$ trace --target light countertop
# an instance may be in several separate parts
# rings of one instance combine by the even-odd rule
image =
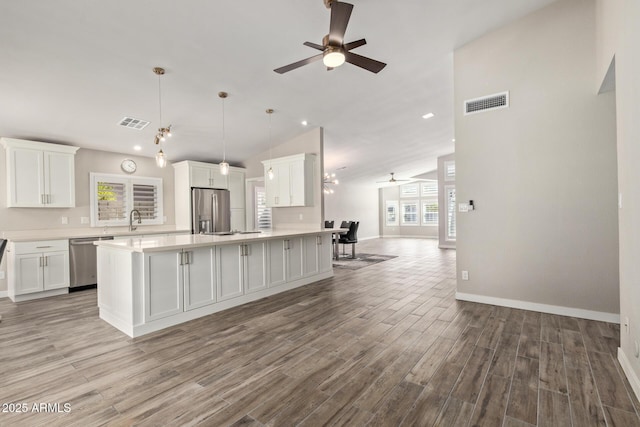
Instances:
[[[173,233],[190,233],[192,230],[179,228],[174,225],[149,225],[147,226],[138,226],[137,230],[129,232],[128,227],[97,227],[48,229],[40,230],[7,231],[2,233],[3,238],[16,242],[40,241],[45,240],[64,239],[90,237],[112,236],[116,237],[123,236],[133,236]]]
[[[98,241],[94,242],[95,245],[102,247],[119,249],[134,252],[155,252],[189,248],[203,247],[230,244],[234,244],[281,238],[300,236],[312,234],[344,232],[348,230],[337,228],[332,229],[316,227],[318,228],[298,229],[283,229],[264,231],[257,233],[249,233],[245,234],[239,233],[231,235],[182,235],[138,238]]]

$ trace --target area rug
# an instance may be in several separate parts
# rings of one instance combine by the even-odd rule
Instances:
[[[345,257],[341,257],[337,260],[333,259],[333,267],[343,269],[356,270],[372,265],[391,259],[398,257],[391,255],[387,255],[367,254],[361,253],[357,254],[355,259],[350,258],[349,256]]]

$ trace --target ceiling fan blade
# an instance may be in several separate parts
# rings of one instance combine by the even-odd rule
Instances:
[[[313,56],[282,67],[275,69],[274,71],[280,74],[283,74],[289,71],[291,71],[300,67],[319,60],[323,57],[323,54],[319,54],[314,56]]]
[[[366,40],[365,39],[361,39],[356,41],[348,43],[344,45],[344,49],[347,51],[351,50],[366,44]]]
[[[387,64],[350,52],[345,52],[345,61],[364,69],[374,73],[377,73],[383,69]]]
[[[325,47],[321,45],[315,43],[309,42],[304,42],[303,45],[313,48],[318,50],[323,51],[325,50]]]
[[[330,22],[329,41],[331,45],[339,46],[343,44],[344,36],[350,17],[353,8],[352,4],[335,1],[331,5],[331,15]]]

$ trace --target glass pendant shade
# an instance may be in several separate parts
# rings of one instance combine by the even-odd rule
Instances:
[[[225,161],[224,161],[219,164],[220,172],[223,175],[228,175],[229,173],[229,164]]]
[[[167,162],[167,160],[165,154],[164,155],[162,148],[156,155],[156,163],[158,167],[163,168],[166,166]]]
[[[272,168],[270,167],[267,173],[269,179],[272,180],[273,180],[274,176],[274,173]]]

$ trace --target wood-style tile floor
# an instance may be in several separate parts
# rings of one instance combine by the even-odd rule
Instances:
[[[468,426],[640,426],[639,406],[615,358],[619,333],[618,325],[455,301],[455,251],[438,250],[435,241],[416,239],[379,239],[359,243],[356,250],[399,257],[355,271],[336,269],[334,278],[136,339],[130,339],[98,318],[95,290],[16,305],[0,298],[0,403],[27,403],[28,413],[0,413],[1,426],[188,425],[229,425]],[[32,413],[33,403],[70,404],[70,413]]]

